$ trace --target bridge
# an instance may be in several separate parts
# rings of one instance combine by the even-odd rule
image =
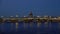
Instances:
[[[0,18],[0,22],[35,22],[33,21],[38,22],[60,22],[60,18],[58,17],[59,18],[55,18],[47,17],[49,18],[43,17],[44,18],[38,17],[34,18],[33,16],[33,18],[25,17],[15,18],[17,17],[12,17],[8,18]]]

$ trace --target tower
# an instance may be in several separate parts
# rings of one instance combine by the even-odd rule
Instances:
[[[17,17],[19,17],[19,13],[17,11],[16,16]]]
[[[16,16],[17,17],[19,17],[17,13]]]
[[[31,10],[28,17],[33,17],[32,11]]]

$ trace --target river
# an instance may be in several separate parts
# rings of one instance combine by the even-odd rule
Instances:
[[[59,34],[60,32],[60,23],[54,23],[56,22],[52,23],[35,23],[31,22],[33,23],[1,23],[0,26],[0,33],[3,34]]]

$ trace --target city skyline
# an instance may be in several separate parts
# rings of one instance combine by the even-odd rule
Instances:
[[[32,11],[31,9],[29,15],[27,12],[27,15],[21,14],[24,16],[20,16],[17,12],[15,16],[14,15],[8,16],[0,16],[0,18],[3,17],[7,18],[8,17],[19,17],[17,18],[24,17],[57,17],[55,18],[59,17],[60,17],[60,16],[54,16],[44,15],[40,16],[42,15],[35,15],[37,14],[34,15]]]

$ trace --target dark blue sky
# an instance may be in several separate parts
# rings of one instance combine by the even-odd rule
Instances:
[[[49,15],[54,16],[60,16],[60,2],[57,0],[0,0],[0,17],[2,15],[7,16],[11,16],[11,15],[15,16],[17,12],[20,16],[24,15],[28,15],[28,14],[30,11],[31,9],[33,13],[35,15],[42,15],[40,16],[44,15],[48,15],[51,16]],[[35,8],[35,9],[34,10],[34,8]]]

